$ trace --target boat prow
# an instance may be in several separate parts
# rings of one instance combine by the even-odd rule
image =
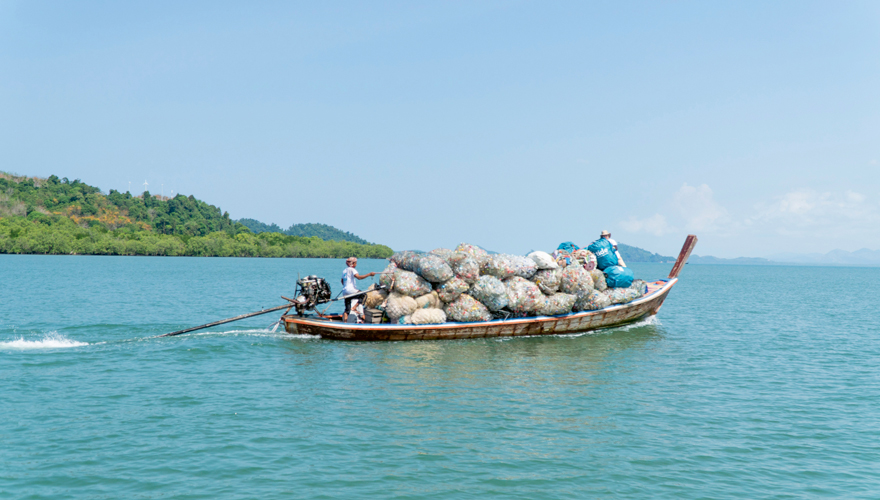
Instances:
[[[363,341],[436,340],[445,339],[463,339],[581,333],[588,331],[633,323],[657,314],[673,286],[677,283],[679,274],[697,241],[696,235],[689,235],[668,278],[648,283],[648,292],[640,298],[631,302],[593,311],[585,311],[556,316],[544,316],[463,323],[452,322],[432,325],[360,324],[345,323],[328,317],[288,315],[281,317],[287,333],[313,335],[329,339]]]

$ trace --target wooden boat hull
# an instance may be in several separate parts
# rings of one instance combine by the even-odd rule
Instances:
[[[649,283],[649,293],[641,298],[629,303],[594,311],[586,311],[557,316],[545,316],[472,323],[448,323],[436,325],[356,324],[330,321],[316,317],[290,315],[282,317],[287,333],[313,335],[328,339],[362,341],[390,341],[460,339],[567,334],[578,333],[637,322],[657,313],[677,279],[673,279]]]

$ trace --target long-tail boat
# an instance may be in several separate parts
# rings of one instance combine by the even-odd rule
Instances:
[[[293,334],[313,335],[328,339],[360,341],[391,341],[414,340],[465,339],[493,337],[531,336],[577,333],[634,323],[657,314],[673,286],[677,283],[678,277],[697,241],[696,235],[689,235],[672,269],[667,278],[648,283],[648,292],[640,298],[631,302],[601,309],[554,316],[542,316],[467,323],[449,322],[441,324],[421,325],[345,323],[341,316],[301,315],[297,314],[283,315],[281,319],[287,332]]]

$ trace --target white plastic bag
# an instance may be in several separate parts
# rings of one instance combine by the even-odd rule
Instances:
[[[536,265],[539,270],[548,269],[557,269],[558,265],[553,257],[549,254],[545,252],[541,251],[535,251],[528,254],[527,257],[534,261]]]

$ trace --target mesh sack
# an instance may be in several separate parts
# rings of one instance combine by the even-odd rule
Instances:
[[[461,253],[455,253],[450,259],[451,263],[451,267],[455,276],[458,277],[471,284],[474,283],[480,274],[480,266],[477,260],[473,257],[467,254]]]
[[[577,298],[576,295],[561,293],[556,293],[546,298],[539,311],[540,314],[550,316],[566,314],[570,313]]]
[[[448,263],[451,256],[455,251],[449,249],[443,248],[438,248],[431,251],[430,254],[436,255],[438,256]]]
[[[632,289],[638,292],[639,296],[640,297],[646,294],[648,290],[647,282],[638,279],[634,280],[630,287]]]
[[[385,311],[391,322],[397,322],[398,319],[410,314],[417,310],[418,307],[415,299],[411,297],[391,292],[386,301]]]
[[[586,271],[581,265],[570,265],[560,272],[560,284],[559,288],[561,292],[572,294],[576,294],[580,291],[586,291],[593,288],[593,281],[590,272]]]
[[[597,269],[589,271],[594,283],[593,288],[601,292],[607,289],[607,287],[604,272]]]
[[[420,296],[416,298],[416,302],[419,309],[432,308],[436,308],[440,307],[440,301],[437,292],[430,292],[430,293]]]
[[[594,310],[602,309],[611,305],[611,302],[605,294],[595,290],[591,290],[578,293],[573,307],[573,311]]]
[[[429,308],[425,309],[420,309],[414,312],[409,318],[410,324],[420,325],[425,324],[440,324],[446,322],[446,314],[443,310],[436,308]]]
[[[411,315],[407,315],[400,318],[396,320],[396,323],[401,324],[412,324],[411,321]]]
[[[392,255],[391,260],[400,268],[404,270],[413,272],[417,270],[419,260],[423,254],[412,251],[401,251],[403,252],[398,252]]]
[[[514,276],[504,281],[507,287],[509,300],[507,308],[514,312],[521,313],[532,312],[536,311],[545,297],[541,292],[537,285],[523,278]]]
[[[502,280],[516,275],[517,266],[517,262],[512,255],[504,254],[494,254],[488,256],[485,261],[481,264],[480,269],[481,273],[492,276]]]
[[[390,289],[394,280],[394,272],[399,268],[392,260],[385,269],[380,275],[379,279],[379,283]]]
[[[639,298],[642,296],[641,290],[630,287],[625,289],[625,302],[630,302]]]
[[[469,322],[488,321],[492,319],[492,315],[486,307],[468,294],[462,294],[454,301],[446,305],[445,311],[448,319],[459,322]]]
[[[452,302],[469,289],[469,284],[462,279],[457,277],[435,287],[441,301],[447,303]]]
[[[531,279],[536,273],[538,269],[537,266],[533,260],[527,257],[519,256],[510,256],[514,263],[514,275],[527,279]]]
[[[416,272],[427,281],[435,283],[441,283],[453,278],[453,273],[452,268],[439,256],[432,254],[424,254],[418,259]]]
[[[481,264],[487,258],[489,254],[483,249],[474,245],[469,244],[465,243],[461,243],[456,247],[455,252],[459,252],[467,254],[474,258],[477,262]]]
[[[608,298],[612,304],[623,304],[639,298],[634,295],[637,293],[629,288],[608,288],[604,293]]]
[[[480,276],[471,289],[469,294],[487,307],[491,311],[497,311],[504,308],[508,305],[507,287],[497,278],[490,276]]]
[[[553,257],[549,254],[545,252],[541,251],[535,251],[528,254],[527,257],[534,261],[538,269],[542,270],[545,269],[554,269],[558,268],[558,265]]]
[[[548,295],[552,295],[558,291],[560,283],[560,270],[556,269],[543,269],[538,271],[532,279],[533,282],[538,286],[542,293]]]
[[[571,264],[572,259],[570,255],[565,252],[561,252],[557,251],[556,263],[559,268],[564,268]]]
[[[597,260],[595,255],[587,249],[582,249],[575,252],[574,256],[578,261],[587,271],[591,271],[596,268],[597,264]]]
[[[368,308],[375,308],[382,304],[386,300],[388,296],[388,292],[384,290],[375,290],[375,285],[371,285],[369,289],[367,294],[364,299],[364,306]]]
[[[432,289],[431,284],[413,272],[397,270],[394,275],[394,286],[393,291],[405,295],[412,297],[417,297],[429,293]]]

